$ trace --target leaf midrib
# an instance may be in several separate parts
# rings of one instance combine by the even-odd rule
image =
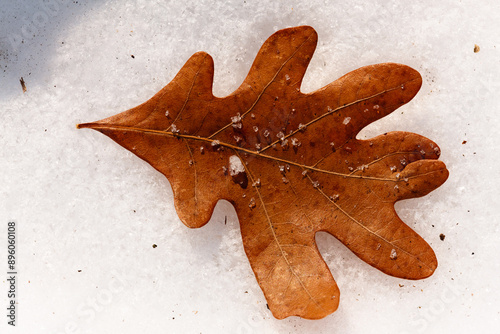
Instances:
[[[198,136],[184,134],[180,134],[167,131],[132,127],[128,126],[112,125],[93,123],[85,123],[83,124],[78,124],[76,128],[91,128],[95,130],[103,129],[104,130],[109,130],[130,131],[170,137],[188,140],[200,141],[208,143],[211,145],[215,142],[217,145],[249,154],[255,156],[299,167],[308,170],[337,176],[345,178],[371,180],[389,182],[398,182],[402,181],[394,178],[382,178],[370,176],[354,175],[351,173],[342,173],[323,169],[298,163],[294,161],[280,158],[242,147],[237,146],[214,139]],[[408,179],[419,177],[420,175],[409,176]],[[395,152],[398,153],[414,153],[414,151],[409,151],[407,152]],[[439,169],[425,174],[442,171]],[[383,157],[378,160],[385,158]]]

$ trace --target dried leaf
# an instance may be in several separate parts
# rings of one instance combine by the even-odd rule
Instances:
[[[22,89],[23,93],[26,93],[27,90],[24,79],[23,78],[23,77],[20,78],[20,82]]]
[[[437,160],[440,153],[438,146],[427,138],[408,132],[392,132],[367,140],[356,139],[357,133],[367,125],[385,116],[412,99],[421,86],[421,75],[405,65],[387,63],[363,67],[312,93],[305,94],[300,91],[301,82],[317,43],[317,33],[310,27],[303,26],[278,31],[264,43],[243,83],[233,94],[220,98],[212,95],[213,61],[208,54],[201,52],[194,54],[171,82],[147,102],[127,111],[94,123],[80,124],[78,128],[92,128],[104,134],[149,163],[168,178],[172,185],[177,213],[184,224],[195,229],[208,223],[218,199],[226,199],[235,206],[241,225],[243,245],[253,270],[274,316],[280,319],[294,315],[309,319],[322,318],[336,310],[339,302],[339,290],[315,243],[315,232],[324,230],[336,237],[365,262],[392,276],[408,279],[420,279],[430,276],[438,266],[434,252],[421,237],[401,221],[394,209],[395,201],[426,195],[447,180],[448,172],[444,164]]]

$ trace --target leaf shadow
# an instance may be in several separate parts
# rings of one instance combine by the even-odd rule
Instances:
[[[2,4],[2,9],[0,13],[0,88],[0,99],[6,99],[16,96],[22,95],[23,91],[20,81],[21,77],[25,80],[28,93],[34,87],[45,85],[52,74],[52,69],[58,68],[51,63],[57,53],[57,49],[64,43],[60,36],[72,26],[79,23],[89,11],[93,11],[99,6],[104,4],[105,0],[72,1],[64,0],[49,0],[47,1],[28,1],[10,2]]]

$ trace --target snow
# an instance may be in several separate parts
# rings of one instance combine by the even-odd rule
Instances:
[[[229,172],[231,176],[235,176],[241,173],[245,173],[245,168],[239,157],[235,155],[233,155],[229,157]]]
[[[395,249],[392,249],[390,254],[390,258],[394,260],[397,258],[397,253]]]
[[[499,169],[499,58],[500,3],[495,0],[429,1],[410,2],[390,0],[302,1],[221,1],[69,0],[22,1],[0,0],[0,225],[0,258],[6,268],[6,225],[9,220],[17,221],[19,254],[18,325],[15,330],[0,320],[1,333],[364,333],[495,333],[500,326],[499,253],[500,224],[498,210]],[[440,266],[428,280],[411,281],[390,277],[362,262],[337,240],[322,232],[317,234],[317,243],[342,293],[338,311],[322,320],[309,321],[294,317],[279,321],[272,317],[245,256],[236,212],[228,202],[219,202],[209,223],[201,229],[187,229],[176,215],[170,185],[166,179],[146,163],[96,131],[77,130],[74,124],[102,119],[142,103],[168,83],[192,54],[203,49],[215,59],[214,94],[221,97],[234,91],[242,81],[263,41],[278,29],[305,24],[315,27],[320,40],[300,89],[309,93],[363,65],[395,61],[415,68],[423,75],[423,88],[409,104],[363,130],[358,137],[363,139],[394,130],[415,132],[436,141],[451,176],[443,186],[425,197],[400,202],[395,206],[399,216],[433,246]],[[0,280],[0,307],[7,307],[7,278]],[[23,93],[19,78],[23,77],[28,92]]]
[[[292,146],[295,146],[293,147],[297,148],[301,146],[301,142],[296,138],[291,138]]]

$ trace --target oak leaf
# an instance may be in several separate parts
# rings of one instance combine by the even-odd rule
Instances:
[[[172,186],[177,213],[184,224],[194,229],[208,223],[218,199],[226,199],[234,205],[240,221],[243,245],[255,275],[274,316],[279,319],[294,315],[309,319],[319,319],[335,311],[339,302],[339,290],[315,243],[315,232],[325,231],[333,235],[365,262],[387,274],[406,279],[421,279],[430,276],[438,265],[432,248],[397,216],[394,207],[395,201],[426,195],[447,180],[448,172],[444,164],[437,160],[440,153],[438,146],[427,138],[409,132],[390,132],[365,141],[355,138],[360,130],[411,100],[420,88],[422,80],[418,72],[404,65],[388,63],[362,67],[312,93],[304,94],[299,88],[317,43],[317,34],[311,27],[303,26],[278,31],[265,42],[257,55],[246,79],[234,93],[222,98],[212,95],[213,59],[203,51],[194,54],[170,83],[145,103],[122,113],[93,123],[79,124],[78,128],[92,128],[104,134],[149,163],[168,178]]]

